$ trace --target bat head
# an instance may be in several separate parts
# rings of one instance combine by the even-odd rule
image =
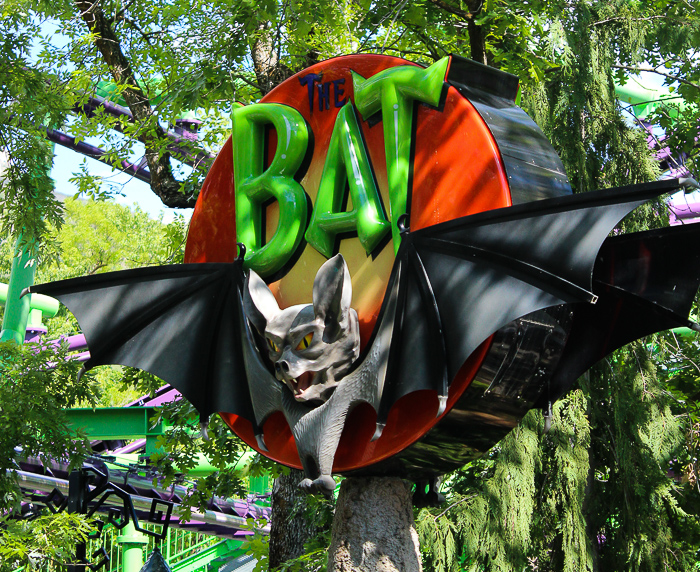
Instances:
[[[350,307],[352,292],[350,275],[343,257],[339,253],[322,265],[314,281],[313,292],[313,304],[293,306],[282,310],[268,287],[255,272],[250,271],[244,291],[244,310],[251,323],[265,340],[267,352],[274,366],[275,376],[289,388],[297,401],[326,401],[358,356],[360,347],[359,325],[356,311]]]

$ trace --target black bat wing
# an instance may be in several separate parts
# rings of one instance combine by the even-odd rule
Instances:
[[[601,246],[610,232],[621,219],[644,202],[685,185],[684,180],[670,180],[543,200],[476,214],[404,234],[375,331],[375,339],[368,344],[355,369],[359,374],[367,369],[363,362],[377,353],[378,333],[392,326],[385,374],[377,376],[377,396],[374,402],[379,430],[383,426],[392,405],[405,394],[426,389],[437,390],[441,405],[438,414],[444,410],[449,384],[470,355],[495,332],[515,319],[547,307],[578,302],[594,305],[597,299],[593,286],[593,269]]]
[[[232,263],[187,264],[142,268],[64,280],[30,287],[29,291],[53,296],[66,305],[76,317],[86,338],[91,357],[85,364],[86,370],[98,365],[115,364],[134,367],[150,372],[180,391],[206,419],[212,412],[225,411],[255,420],[246,377],[246,368],[241,341],[241,325],[244,321],[241,300],[243,275],[239,261]]]
[[[241,300],[240,325],[244,366],[248,383],[253,415],[245,418],[250,420],[253,426],[255,436],[260,449],[267,451],[262,430],[265,421],[274,411],[283,411],[283,405],[284,393],[289,390],[271,374],[270,367],[263,359],[250,322],[245,316]],[[292,408],[298,407],[291,398],[287,400]]]
[[[694,246],[700,243],[700,224],[677,226],[609,238],[605,242],[597,259],[594,272],[594,290],[600,297],[595,305],[575,305],[572,326],[569,339],[550,382],[550,394],[542,396],[538,406],[547,407],[547,400],[554,401],[568,391],[579,376],[608,354],[634,340],[656,332],[679,327],[689,327],[698,331],[698,325],[687,320],[700,283],[700,254]]]

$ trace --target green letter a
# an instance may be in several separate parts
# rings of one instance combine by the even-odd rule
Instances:
[[[367,253],[371,253],[391,227],[384,214],[368,156],[353,106],[348,103],[341,108],[337,116],[329,144],[325,163],[311,220],[305,235],[306,241],[329,259],[333,254],[335,239],[337,234],[356,230],[361,243]],[[352,205],[352,211],[342,212],[346,188],[347,184]]]

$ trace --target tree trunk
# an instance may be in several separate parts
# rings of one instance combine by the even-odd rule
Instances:
[[[417,533],[414,526],[411,485],[400,478],[350,478],[343,481],[334,517],[329,556],[328,572],[418,572],[422,570]]]
[[[307,499],[307,495],[298,486],[304,475],[303,471],[291,470],[288,475],[282,475],[275,479],[272,492],[272,505],[271,524],[269,540],[269,568],[272,570],[287,561],[301,556],[304,552],[304,543],[313,536],[317,528],[313,523],[307,522],[303,514]]]
[[[485,42],[482,30],[482,26],[475,24],[472,20],[468,20],[467,26],[470,43],[471,59],[488,66],[488,61],[485,46]]]
[[[167,207],[182,208],[193,207],[196,200],[196,193],[186,194],[180,190],[180,182],[175,179],[170,162],[170,152],[160,152],[168,143],[164,132],[151,108],[150,102],[146,94],[139,86],[129,60],[124,53],[119,39],[112,28],[112,20],[107,17],[99,0],[74,0],[81,18],[94,35],[92,41],[100,53],[116,83],[122,87],[121,94],[133,115],[135,121],[144,126],[139,139],[145,146],[145,156],[151,176],[150,183],[151,189]]]
[[[485,65],[489,65],[485,43],[485,34],[481,25],[476,24],[473,18],[481,11],[483,4],[483,0],[467,0],[467,4],[472,16],[467,22],[467,28],[469,36],[471,56],[470,58]]]

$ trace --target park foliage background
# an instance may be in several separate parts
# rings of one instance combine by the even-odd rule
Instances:
[[[254,102],[280,82],[316,61],[347,53],[386,53],[429,64],[452,52],[519,75],[524,109],[539,123],[562,158],[575,192],[653,180],[661,175],[637,120],[616,98],[614,87],[644,70],[663,80],[666,90],[681,97],[658,109],[649,120],[665,130],[667,146],[697,175],[700,116],[700,1],[696,0],[520,0],[279,0],[150,0],[67,0],[49,1],[3,0],[0,10],[0,146],[7,158],[0,200],[3,255],[0,264],[6,282],[15,241],[36,251],[39,281],[180,260],[186,227],[182,217],[167,225],[112,203],[109,195],[120,191],[83,162],[72,182],[87,202],[57,200],[47,167],[53,158],[45,129],[60,127],[79,139],[98,137],[113,163],[144,155],[151,173],[150,189],[169,207],[192,207],[209,163],[188,168],[171,158],[164,130],[191,109],[205,123],[191,151],[216,152],[228,135],[231,104]],[[700,344],[666,332],[611,355],[580,380],[575,391],[554,405],[548,432],[542,412],[533,412],[486,457],[445,478],[446,506],[416,511],[425,570],[591,571],[700,569],[700,483],[698,474],[700,373]],[[4,345],[0,389],[0,511],[7,511],[20,500],[10,473],[16,445],[29,452],[78,461],[88,445],[67,431],[61,409],[72,406],[118,404],[157,386],[159,381],[134,371],[104,370],[75,381],[76,365],[50,354]],[[196,419],[189,404],[177,403],[160,412],[176,424],[158,461],[166,479],[175,479],[174,461],[187,466],[201,448],[222,471],[197,483],[188,502],[195,507],[215,494],[240,494],[242,483],[226,464],[241,453],[241,444],[216,421],[210,429],[211,442],[198,440],[185,428]],[[0,520],[0,571],[28,561],[69,561],[76,538],[85,534],[88,524],[65,515],[29,521]],[[295,555],[284,567],[308,570],[323,568],[332,506],[297,498],[285,528],[288,541],[271,546],[257,541],[251,544],[262,564],[275,566]],[[99,81],[115,82],[114,94],[132,111],[134,122],[97,112],[91,116],[76,112],[96,90]],[[623,222],[623,231],[668,223],[663,204],[653,205]],[[71,317],[63,312],[49,324],[51,336],[76,330]],[[256,470],[279,470],[262,460]],[[49,373],[42,365],[49,361],[61,364]]]

